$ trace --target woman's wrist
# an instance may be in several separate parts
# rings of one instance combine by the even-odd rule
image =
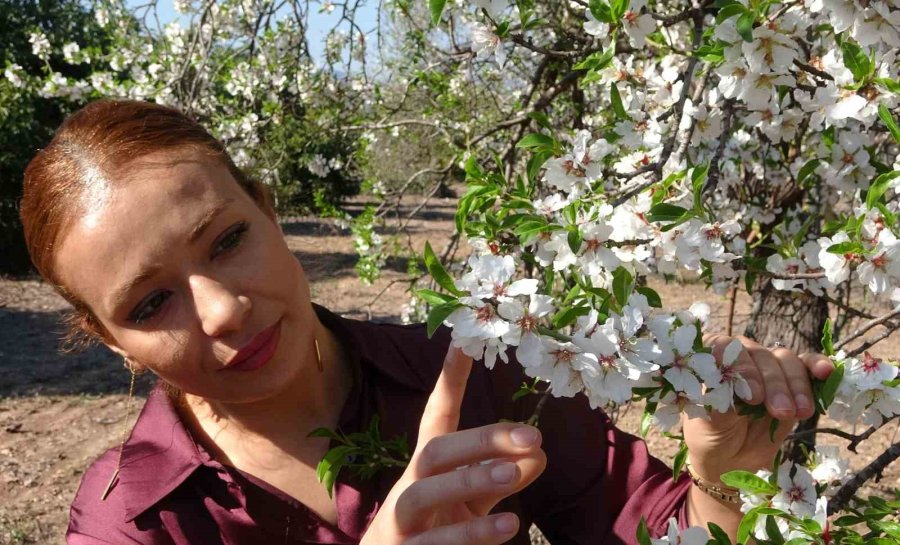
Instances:
[[[741,505],[740,491],[736,488],[731,487],[726,485],[719,480],[711,480],[700,474],[696,471],[692,464],[688,463],[686,467],[691,478],[693,487],[713,498],[723,503],[739,506]]]

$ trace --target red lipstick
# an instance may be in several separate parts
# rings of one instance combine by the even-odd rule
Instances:
[[[277,349],[280,338],[282,320],[280,318],[276,323],[260,332],[255,336],[230,359],[222,370],[229,371],[253,371],[263,366],[271,360]]]

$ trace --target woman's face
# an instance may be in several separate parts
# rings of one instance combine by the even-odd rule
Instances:
[[[308,363],[316,319],[310,303],[308,285],[299,263],[288,249],[277,223],[244,192],[225,166],[192,152],[157,152],[126,165],[113,183],[96,175],[85,194],[81,213],[68,231],[56,255],[56,269],[63,285],[88,305],[109,334],[108,345],[118,353],[146,367],[183,392],[231,404],[255,401],[274,395],[297,377],[303,365]]]

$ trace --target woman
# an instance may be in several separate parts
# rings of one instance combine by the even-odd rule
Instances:
[[[535,521],[553,543],[590,544],[632,542],[641,516],[657,534],[674,515],[682,526],[713,521],[733,533],[740,518],[736,504],[714,487],[718,474],[731,469],[755,469],[768,465],[790,425],[780,426],[776,444],[767,440],[768,423],[729,415],[684,423],[696,478],[672,482],[670,469],[648,455],[644,443],[613,428],[603,413],[589,410],[585,399],[550,399],[541,412],[540,429],[518,424],[534,410],[534,399],[511,400],[523,377],[516,363],[489,372],[450,348],[446,329],[427,340],[422,326],[379,325],[340,318],[312,302],[302,268],[287,247],[264,189],[241,174],[215,138],[178,111],[153,104],[128,101],[99,101],[71,116],[26,168],[22,218],[35,267],[73,304],[76,329],[121,355],[130,369],[148,369],[160,378],[126,442],[106,453],[88,469],[72,506],[67,540],[70,544],[131,543],[148,544],[355,543],[386,545],[528,543],[527,527]],[[380,416],[382,437],[408,436],[416,448],[406,470],[382,470],[371,481],[341,474],[332,499],[316,479],[315,466],[330,447],[328,439],[306,437],[320,426],[350,432],[365,429],[374,415]],[[826,359],[814,356],[801,359],[784,349],[771,353],[746,339],[741,367],[753,390],[752,404],[765,402],[771,416],[788,421],[812,414],[808,369],[821,378],[831,371]],[[718,356],[729,339],[712,339]]]

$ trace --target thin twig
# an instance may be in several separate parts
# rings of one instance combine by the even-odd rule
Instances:
[[[727,322],[726,333],[727,336],[731,337],[732,335],[735,312],[737,295],[738,290],[738,286],[736,284],[732,286],[730,295],[729,300],[729,306]]]
[[[834,77],[827,72],[818,69],[808,64],[798,60],[799,59],[794,59],[793,64],[802,70],[823,79],[834,81]]]
[[[866,351],[879,342],[890,336],[897,329],[885,329],[885,330],[856,348],[846,353],[847,357],[854,357]]]
[[[835,345],[836,350],[840,349],[849,343],[857,339],[874,327],[885,324],[894,318],[900,316],[900,306],[898,308],[889,313],[874,319],[868,321],[863,324],[855,331],[852,334]],[[890,332],[894,329],[888,326],[888,331]]]
[[[880,429],[897,417],[895,416],[884,420],[880,426],[872,426],[862,433],[858,434],[853,434],[837,428],[818,428],[807,430],[798,431],[791,434],[788,439],[793,439],[820,434],[825,434],[837,436],[850,441],[847,447],[852,453],[857,453],[857,447],[863,442]]]
[[[835,513],[841,511],[850,501],[858,490],[869,480],[881,474],[886,467],[900,457],[900,442],[893,444],[867,466],[853,476],[850,480],[843,484],[828,504],[829,513]]]
[[[528,419],[526,423],[533,426],[537,426],[539,419],[541,413],[550,395],[550,391],[549,387],[542,392],[541,391],[541,396],[532,414]]]

